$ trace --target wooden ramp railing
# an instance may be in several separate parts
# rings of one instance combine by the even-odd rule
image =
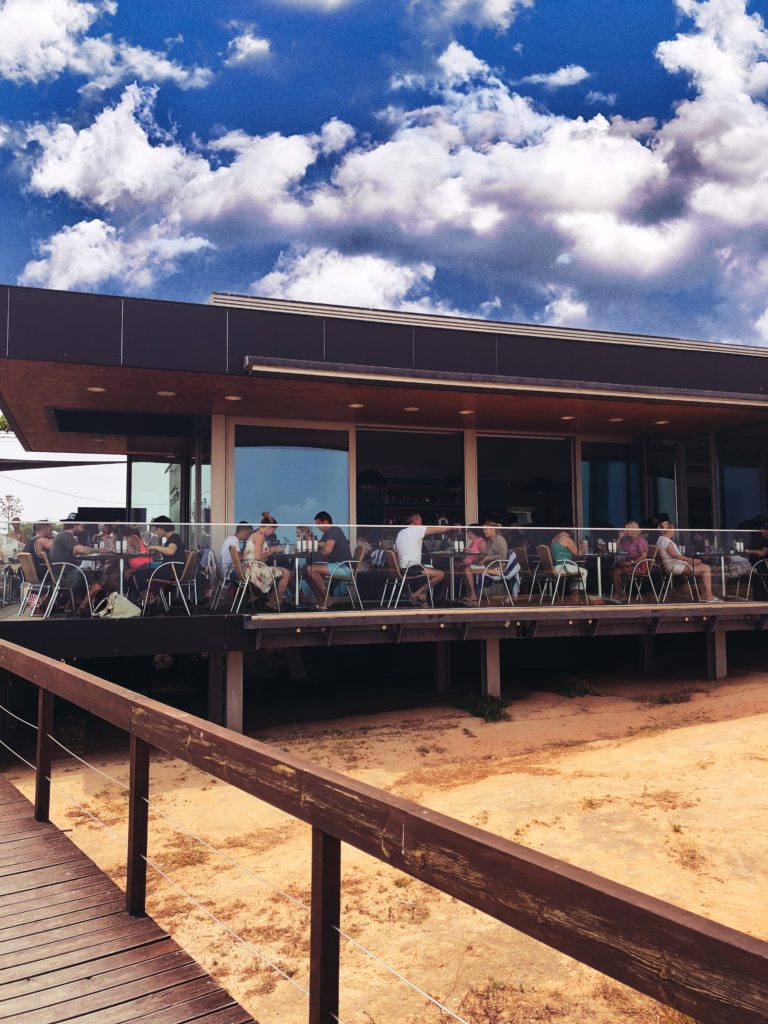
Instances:
[[[130,779],[127,906],[132,914],[143,914],[146,882],[149,751],[152,746],[238,788],[312,826],[309,1024],[335,1024],[338,1018],[341,843],[348,844],[623,983],[706,1024],[764,1024],[768,1018],[768,943],[317,765],[173,709],[81,671],[0,640],[0,667],[39,687],[36,815],[47,819],[50,787],[51,743],[49,738],[54,697],[62,697],[130,734]]]

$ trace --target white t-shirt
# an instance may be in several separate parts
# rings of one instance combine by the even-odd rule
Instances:
[[[675,564],[676,558],[669,552],[669,547],[674,545],[673,539],[665,536],[660,536],[657,540],[657,546],[664,568],[670,571]],[[678,565],[680,563],[678,558]]]
[[[220,567],[223,573],[228,574],[232,569],[232,559],[230,551],[230,546],[234,546],[239,552],[241,549],[241,543],[239,539],[236,535],[230,535],[224,541],[221,548],[220,557]]]
[[[423,541],[427,528],[423,526],[412,525],[405,528],[398,533],[395,543],[400,568],[404,569],[411,565],[422,562],[422,551]]]

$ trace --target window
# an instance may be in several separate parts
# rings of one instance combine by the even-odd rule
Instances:
[[[571,442],[566,439],[550,439],[515,437],[479,436],[477,442],[478,478],[478,504],[480,521],[494,519],[506,526],[516,523],[543,526],[556,526],[565,519],[573,522],[571,458]]]
[[[585,527],[620,527],[630,520],[640,521],[642,514],[642,503],[639,448],[634,444],[582,443],[581,454],[583,518]]]
[[[235,431],[234,520],[258,521],[266,510],[282,524],[311,523],[316,513],[322,510],[329,512],[335,523],[349,523],[349,473],[348,432],[342,431],[237,425]]]

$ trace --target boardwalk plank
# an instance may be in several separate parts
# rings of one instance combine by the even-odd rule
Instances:
[[[147,1024],[181,1024],[198,1019],[213,1024],[255,1024],[252,1017],[150,918],[130,918],[125,912],[125,894],[53,824],[33,822],[31,804],[14,792],[6,780],[0,779],[0,1022],[8,1024],[116,1024],[140,1020]]]
[[[139,977],[111,987],[101,989],[97,987],[69,996],[65,995],[53,1005],[38,1007],[25,1005],[25,1000],[15,1001],[15,1011],[4,1016],[0,1012],[0,1020],[12,1020],[21,1024],[54,1024],[76,1014],[84,1015],[97,1012],[103,1015],[132,1002],[144,999],[155,994],[164,994],[185,987],[188,983],[204,979],[211,983],[203,968],[187,957],[188,963],[152,974],[145,969],[139,973]]]
[[[88,960],[31,977],[24,977],[12,982],[0,983],[0,1008],[4,1005],[3,1001],[20,997],[86,979],[100,978],[124,967],[160,958],[182,950],[170,937],[153,943],[117,953],[103,955],[94,960]]]

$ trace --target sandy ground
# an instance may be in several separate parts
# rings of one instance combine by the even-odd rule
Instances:
[[[259,734],[267,742],[768,940],[765,864],[768,860],[768,675],[751,673],[724,684],[635,683],[619,680],[605,693],[573,697],[534,692],[509,705],[510,720],[490,725],[450,706],[356,718]],[[310,830],[275,810],[171,759],[153,760],[150,858],[251,945],[245,948],[152,870],[148,911],[263,1023],[306,1021],[306,997],[296,986],[307,986],[308,916],[301,905],[308,901]],[[343,856],[342,926],[347,932],[472,1024],[522,1024],[529,1021],[598,1022],[633,1021],[650,1024],[687,1020],[533,941],[345,846]],[[126,805],[123,791],[72,760],[56,763],[53,817],[86,852],[123,884]],[[447,1023],[450,1019],[353,946],[342,943],[342,1020],[348,1024]],[[200,846],[160,816],[160,810],[203,837],[246,870]],[[95,762],[102,771],[126,781],[124,753]],[[13,769],[7,774],[27,795],[32,791],[30,772]],[[71,803],[71,796],[120,834],[107,833]]]

